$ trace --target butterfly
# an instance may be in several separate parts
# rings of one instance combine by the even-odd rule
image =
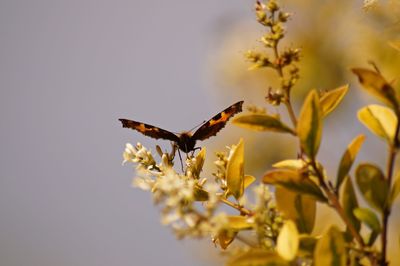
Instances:
[[[119,119],[123,127],[132,129],[152,138],[159,139],[164,139],[172,141],[179,149],[187,154],[188,153],[195,150],[195,146],[197,141],[201,141],[209,138],[216,135],[226,124],[228,120],[236,114],[242,111],[242,107],[243,101],[239,101],[219,113],[206,122],[201,125],[194,133],[190,132],[183,132],[179,134],[176,134],[158,127],[147,124],[144,123],[126,119]]]

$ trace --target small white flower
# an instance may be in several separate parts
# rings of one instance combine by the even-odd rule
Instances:
[[[219,198],[217,194],[219,190],[219,188],[218,184],[214,183],[209,183],[205,184],[204,188],[208,193],[209,198],[208,199],[207,204],[207,208],[211,208],[212,209],[216,208],[219,201]]]
[[[175,212],[162,215],[161,222],[162,224],[167,225],[171,224],[177,221],[181,218],[181,215],[177,212],[175,210]]]
[[[133,159],[134,161],[136,150],[134,150],[134,147],[129,143],[127,143],[123,154],[124,161],[123,159],[123,164],[129,161],[134,162]]]
[[[155,181],[149,178],[145,178],[137,177],[133,179],[132,184],[135,187],[137,187],[143,190],[147,191],[152,189],[155,183]]]
[[[187,215],[184,215],[183,218],[185,222],[188,227],[195,227],[197,219],[196,218],[194,215],[190,215],[191,214]]]
[[[253,190],[255,197],[256,202],[255,203],[255,209],[263,209],[266,207],[266,203],[271,201],[272,197],[270,192],[268,186],[267,186],[263,184],[259,184],[259,185],[254,187]]]

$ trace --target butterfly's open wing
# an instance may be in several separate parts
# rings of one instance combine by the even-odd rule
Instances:
[[[243,101],[238,101],[240,102],[235,103],[213,117],[208,121],[201,126],[198,130],[196,130],[192,137],[196,140],[204,140],[212,136],[215,136],[226,124],[228,120],[236,114],[242,111],[242,107]]]
[[[159,139],[159,138],[164,139],[170,140],[176,142],[180,141],[179,140],[178,136],[173,133],[163,129],[147,124],[139,122],[126,119],[119,119],[121,122],[124,128],[129,128],[135,130],[136,130],[141,133],[152,138]]]

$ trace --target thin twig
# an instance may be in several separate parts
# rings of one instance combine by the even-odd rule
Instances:
[[[388,155],[387,170],[386,168],[388,188],[391,188],[393,173],[394,168],[394,164],[397,153],[398,140],[398,136],[400,128],[400,123],[398,120],[396,127],[394,138],[392,142],[389,147]],[[390,206],[387,204],[384,209],[382,217],[382,225],[383,227],[381,237],[382,254],[382,258],[380,264],[382,266],[388,265],[388,262],[386,261],[387,255],[387,240],[388,226],[388,222],[391,211]],[[400,117],[397,111],[397,118],[399,121]]]
[[[219,197],[220,202],[221,202],[233,208],[238,210],[239,211],[243,214],[250,216],[254,215],[253,214],[251,211],[240,205],[232,202],[228,200],[222,196]]]
[[[289,95],[288,94],[287,99],[285,103],[287,109],[291,120],[293,125],[294,125],[295,129],[297,126],[297,120],[293,109],[292,106]]]
[[[318,178],[321,187],[324,191],[328,198],[330,202],[341,218],[346,225],[353,237],[355,238],[357,242],[361,247],[365,247],[365,244],[361,236],[354,227],[346,215],[343,208],[340,203],[339,200],[334,192],[330,190],[325,181],[323,176],[316,163],[315,160],[312,160],[311,165],[315,172]]]

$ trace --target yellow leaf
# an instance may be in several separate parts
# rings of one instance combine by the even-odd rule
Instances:
[[[383,212],[387,203],[389,196],[389,188],[388,184],[385,179],[384,175],[380,168],[372,164],[364,163],[358,166],[356,170],[356,181],[362,195],[369,205],[382,212]]]
[[[314,237],[310,235],[305,234],[301,234],[299,238],[300,242],[299,245],[299,252],[298,250],[299,256],[303,257],[308,256],[312,256],[317,242],[318,241],[318,237]]]
[[[203,188],[198,185],[195,185],[194,190],[194,197],[196,201],[207,201],[209,198],[208,192],[203,189]]]
[[[253,223],[249,221],[249,218],[244,216],[236,216],[232,215],[230,216],[226,216],[227,220],[227,224],[221,229],[218,232],[215,238],[214,239],[214,243],[219,244],[223,250],[224,249],[225,249],[232,243],[236,236],[239,231],[252,229],[253,227]]]
[[[371,70],[362,68],[352,68],[352,72],[357,75],[361,84],[365,90],[380,100],[391,106],[397,108],[398,104],[396,98],[396,93],[392,86],[387,82],[381,74]]]
[[[327,233],[318,241],[314,253],[314,266],[345,266],[347,258],[346,245],[345,241],[341,232],[335,227],[331,227]]]
[[[229,229],[236,231],[251,229],[253,227],[253,223],[249,221],[249,218],[244,216],[237,216],[231,215],[233,216],[227,216],[227,217],[229,224]]]
[[[283,258],[288,261],[292,261],[296,256],[298,250],[299,244],[299,235],[296,226],[293,221],[289,220],[287,221],[286,221],[281,230],[278,236],[277,241],[277,245],[276,249],[278,254]]]
[[[272,251],[268,251],[264,249],[251,249],[247,251],[240,253],[237,255],[232,256],[226,266],[269,266],[267,265],[273,266],[289,266],[289,263],[282,259],[279,255]]]
[[[222,249],[226,249],[233,241],[235,238],[237,234],[237,232],[230,231],[226,230],[223,230],[218,233],[217,240],[216,242],[220,245]]]
[[[249,175],[245,175],[244,178],[244,189],[245,189],[253,183],[256,179],[254,176]]]
[[[321,139],[322,131],[322,114],[318,94],[314,89],[308,95],[305,101],[301,110],[297,127],[297,133],[299,137],[302,148],[306,155],[312,159],[314,159],[318,151]]]
[[[279,170],[273,170],[266,173],[263,177],[263,182],[267,184],[278,185],[282,186],[288,189],[299,193],[308,195],[321,202],[326,202],[327,200],[318,185],[316,184],[308,178],[301,177],[299,173],[295,171],[289,170],[277,169]]]
[[[341,202],[342,206],[347,218],[348,218],[350,222],[357,231],[359,231],[361,226],[359,220],[355,217],[353,213],[354,209],[358,208],[358,203],[357,199],[351,179],[348,176],[345,180],[344,189],[342,193],[341,194]],[[347,234],[351,240],[353,238],[352,237],[349,231],[348,230]]]
[[[369,209],[365,208],[355,208],[353,212],[355,216],[360,221],[361,221],[371,229],[372,231],[381,232],[381,226],[378,218],[374,212]]]
[[[311,197],[294,192],[287,189],[283,187],[277,186],[275,189],[275,196],[277,208],[283,215],[287,219],[289,219],[295,222],[300,233],[311,233],[313,229],[315,223],[316,211],[316,201]]]
[[[371,132],[380,137],[391,143],[394,141],[396,128],[398,121],[396,116],[394,112],[389,108],[379,105],[368,105],[358,111],[358,118]]]
[[[320,98],[320,102],[323,116],[325,117],[326,116],[335,109],[342,100],[347,92],[349,87],[347,86],[349,85],[344,85],[346,86],[343,86],[327,92]]]
[[[400,40],[392,40],[394,41],[390,41],[389,44],[391,47],[399,51],[400,51]]]
[[[239,143],[235,146],[233,146],[230,152],[227,165],[226,172],[227,188],[228,186],[229,193],[233,195],[237,200],[240,199],[243,194],[244,190],[244,146],[243,139],[240,139]]]
[[[192,176],[198,179],[200,177],[200,173],[202,170],[204,164],[206,152],[206,149],[203,147],[200,152],[196,155],[196,163],[192,168]]]
[[[341,184],[346,176],[349,172],[359,150],[365,139],[365,135],[360,135],[355,138],[352,141],[347,148],[341,159],[338,170],[337,175],[336,185],[336,189],[339,190]]]
[[[306,164],[303,160],[297,159],[299,160],[294,160],[288,159],[290,160],[284,160],[276,163],[272,165],[275,168],[279,168],[293,170],[299,170],[305,167],[306,165]]]
[[[258,131],[268,131],[285,133],[289,133],[295,135],[295,132],[281,121],[275,117],[265,114],[249,114],[245,115],[242,115],[234,119],[232,123],[238,126]]]

